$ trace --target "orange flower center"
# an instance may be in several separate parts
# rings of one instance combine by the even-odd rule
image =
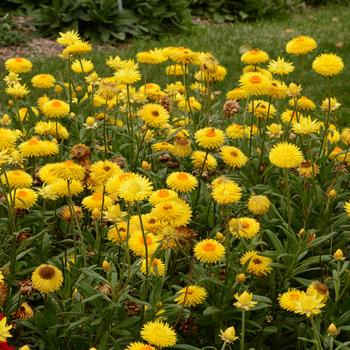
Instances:
[[[152,346],[148,345],[142,345],[144,346],[140,347],[140,350],[154,350],[154,348]]]
[[[215,244],[214,244],[210,242],[209,242],[204,245],[203,246],[203,250],[207,252],[214,251],[215,249]]]
[[[214,128],[210,128],[210,129],[206,131],[206,136],[209,137],[214,137],[216,135],[215,130]]]
[[[69,167],[74,165],[74,162],[71,160],[67,160],[66,162],[65,160],[65,165]]]
[[[147,236],[146,239],[146,245],[148,246],[152,244],[153,242],[152,238]],[[144,244],[144,240],[142,236],[141,236],[139,240],[139,241],[142,245]]]
[[[19,191],[17,193],[18,198],[19,197],[25,197],[29,194],[25,191],[23,190]]]
[[[258,49],[254,49],[249,52],[254,55],[256,54],[259,54],[260,52],[260,50]]]
[[[35,138],[33,138],[28,141],[28,145],[35,146],[33,145],[38,145],[39,144],[39,140]]]
[[[159,190],[158,195],[159,197],[164,198],[169,196],[169,192],[167,190],[163,189],[164,190]]]
[[[188,175],[186,173],[180,172],[177,177],[179,180],[184,181],[188,180]]]
[[[108,166],[104,166],[106,167],[103,167],[103,169],[106,173],[107,172],[111,170],[111,167]]]
[[[163,209],[167,211],[167,210],[171,210],[172,209],[172,205],[170,204],[165,204],[163,207]]]
[[[55,100],[55,101],[52,102],[52,107],[55,108],[60,108],[62,105],[60,101]]]
[[[100,201],[102,199],[102,195],[98,193],[97,193],[95,194],[94,194],[91,196],[92,200],[96,201]]]
[[[257,265],[262,264],[262,261],[258,258],[254,258],[252,261],[253,263]]]
[[[24,60],[21,58],[16,58],[15,61],[19,63],[20,63]]]
[[[261,83],[261,78],[259,76],[255,75],[251,76],[249,80],[250,80],[251,83],[256,84]]]
[[[236,155],[238,155],[236,151],[231,151],[230,155],[231,153],[231,156],[236,157],[238,156]]]
[[[247,229],[249,227],[249,223],[245,222],[244,222],[240,224],[241,227],[245,229]]]
[[[159,116],[159,112],[157,111],[152,111],[152,115],[155,117],[158,117]]]

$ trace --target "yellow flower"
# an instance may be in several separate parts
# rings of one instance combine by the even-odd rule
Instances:
[[[192,175],[188,173],[184,172],[173,172],[167,177],[166,182],[167,186],[168,186],[173,190],[186,193],[191,191],[197,187],[198,185],[198,180]]]
[[[322,102],[321,107],[322,111],[327,112],[328,110],[333,111],[337,110],[341,106],[341,102],[340,104],[335,97],[333,99],[332,96],[329,100],[329,98],[324,99]]]
[[[19,57],[15,57],[17,58],[12,58],[8,59],[5,63],[5,67],[7,71],[15,73],[25,73],[31,71],[32,67],[32,63],[27,59]]]
[[[239,83],[240,81],[240,86],[246,91],[248,95],[252,96],[259,95],[265,95],[270,85],[270,80],[267,76],[260,72],[248,72],[243,74],[240,78]]]
[[[169,116],[169,114],[167,110],[162,106],[158,104],[152,104],[148,103],[150,104],[145,104],[138,112],[138,116],[144,121],[147,126],[154,127],[159,127],[168,122]]]
[[[297,307],[297,303],[300,299],[302,292],[294,288],[291,289],[279,296],[279,303],[282,308],[286,310],[294,312],[295,311]]]
[[[187,137],[181,137],[177,136],[175,139],[174,144],[174,146],[171,152],[175,157],[184,158],[188,156],[192,153],[191,142]]]
[[[70,55],[74,55],[75,54],[79,55],[87,53],[91,51],[93,49],[92,48],[91,44],[85,41],[79,39],[74,41],[73,42],[68,44],[66,48],[64,49],[62,53],[62,57],[66,58]]]
[[[37,122],[34,128],[35,133],[39,135],[51,136],[65,140],[69,137],[69,134],[67,128],[62,125],[62,124],[49,121],[49,122],[48,122],[41,121]]]
[[[241,217],[239,218],[232,218],[229,222],[229,229],[232,235],[238,238],[242,238],[251,239],[255,237],[258,233],[260,229],[260,225],[258,221],[252,218],[246,217]]]
[[[171,347],[176,344],[177,336],[175,330],[166,323],[159,320],[151,321],[144,324],[141,330],[141,337],[149,343],[159,348],[167,347]]]
[[[111,228],[108,230],[107,235],[108,240],[116,244],[119,244],[125,242],[127,235],[127,223],[123,221],[116,224],[116,226]]]
[[[166,201],[173,200],[177,198],[178,198],[178,196],[176,192],[172,190],[166,189],[159,189],[161,190],[154,191],[151,195],[149,199],[149,202],[154,205],[156,205],[161,202]]]
[[[252,213],[256,215],[261,215],[265,214],[269,210],[271,203],[266,195],[252,195],[249,197],[248,204],[248,210]]]
[[[217,166],[217,162],[215,158],[210,154],[209,155],[208,153],[206,157],[206,152],[202,151],[194,151],[191,155],[192,163],[195,168],[199,169],[208,170],[212,170],[216,168]],[[205,164],[204,161],[204,159],[205,160]],[[203,165],[204,162],[204,166]]]
[[[215,240],[211,239],[207,239],[200,241],[195,245],[194,250],[194,254],[196,259],[203,263],[218,263],[223,257],[225,253],[225,249],[223,245]]]
[[[318,298],[320,298],[322,302],[326,302],[328,298],[329,294],[329,291],[327,285],[318,281],[313,281],[308,287],[306,291],[307,294],[311,295],[315,294]]]
[[[183,97],[179,98],[178,105],[179,109],[182,110],[189,112],[192,111],[197,111],[201,110],[202,107],[200,103],[195,97],[191,96],[188,100],[184,98]]]
[[[254,65],[267,62],[269,60],[269,56],[268,55],[265,51],[258,49],[252,49],[243,53],[241,57],[241,61],[245,64],[252,65]]]
[[[33,87],[43,89],[47,89],[53,87],[56,81],[54,76],[50,74],[37,74],[39,75],[35,75],[31,80]]]
[[[247,271],[255,276],[259,277],[263,277],[267,275],[271,272],[272,269],[270,265],[271,265],[272,261],[270,258],[263,256],[259,255],[256,251],[248,251],[242,256],[240,260],[240,263],[243,267],[246,263],[247,265]]]
[[[154,258],[150,258],[149,261],[148,265],[149,267],[149,273],[153,275],[160,276],[164,276],[165,270],[165,264],[160,259]],[[141,264],[141,268],[140,269],[143,274],[146,274],[146,261],[147,260],[143,259]]]
[[[221,339],[223,341],[230,344],[234,342],[234,341],[238,339],[238,338],[236,335],[235,328],[232,326],[231,326],[224,331],[220,330],[220,334],[219,336]]]
[[[33,206],[36,202],[38,197],[37,193],[33,190],[28,188],[16,188],[18,189],[12,191],[11,194],[11,198],[15,198],[15,208],[18,209],[28,209]]]
[[[245,135],[245,127],[242,125],[233,123],[227,127],[226,132],[227,137],[234,140],[243,138]]]
[[[220,153],[223,160],[226,164],[234,168],[240,168],[244,166],[247,163],[248,159],[242,151],[235,147],[231,146],[222,146],[220,150]]]
[[[287,109],[281,114],[281,118],[282,122],[287,123],[285,124],[293,123],[297,121],[297,114],[298,114],[299,119],[302,115],[301,113],[296,113],[295,111]]]
[[[33,309],[29,306],[27,302],[22,302],[18,309],[15,311],[14,316],[14,317],[22,320],[26,320],[32,317],[33,317],[34,313]]]
[[[63,275],[61,271],[56,267],[52,265],[48,264],[42,264],[35,269],[32,275],[32,281],[33,285],[39,292],[44,293],[48,293],[57,291],[61,286],[63,282]]]
[[[178,227],[187,225],[190,221],[192,214],[191,208],[184,200],[180,199],[175,199],[173,200],[163,201],[159,203],[152,209],[151,214],[155,216],[159,220],[161,224],[165,225],[169,225],[174,227]]]
[[[248,96],[247,92],[242,88],[240,87],[236,88],[235,88],[227,92],[226,97],[227,100],[239,100],[247,98]]]
[[[237,300],[233,305],[240,309],[247,311],[248,311],[254,307],[258,303],[254,301],[252,301],[253,297],[253,294],[246,291],[245,291],[239,295],[237,292],[234,296],[236,299]]]
[[[136,65],[135,67],[129,68],[125,68],[121,69],[114,74],[114,75],[116,79],[119,83],[124,84],[131,85],[141,80],[141,75]]]
[[[155,350],[157,349],[152,346],[141,342],[132,342],[134,343],[130,343],[125,350]],[[94,350],[96,350],[95,347]],[[91,348],[90,350],[92,350]]]
[[[291,54],[300,55],[304,55],[314,50],[317,46],[317,45],[316,41],[312,38],[308,36],[300,36],[294,38],[287,43],[286,48],[286,52]]]
[[[296,103],[297,103],[298,110],[307,111],[314,110],[316,107],[315,103],[310,99],[305,96],[300,96],[302,97],[298,98]],[[291,99],[290,101],[289,99],[289,105],[293,107],[295,107],[295,99]]]
[[[57,154],[58,154],[58,146],[57,142],[54,141],[40,140],[35,137],[33,137],[33,138],[20,144],[18,148],[20,152],[23,157],[44,157],[51,156]]]
[[[241,198],[242,194],[241,191],[241,187],[233,181],[229,180],[215,186],[213,184],[212,196],[213,198],[218,204],[223,205],[232,204],[238,202]]]
[[[11,96],[15,98],[22,98],[29,94],[30,91],[27,88],[25,84],[16,83],[12,85],[7,87],[5,90],[6,93]]]
[[[326,305],[322,302],[322,298],[321,298],[315,294],[311,294],[311,295],[304,292],[302,292],[300,297],[298,301],[296,302],[296,306],[294,312],[298,314],[306,315],[308,317],[319,314],[321,311],[321,309]]]
[[[170,65],[165,68],[165,74],[168,75],[172,76],[172,75],[176,76],[183,75],[184,73],[184,66],[182,65],[176,64],[172,64],[174,65]],[[185,70],[188,72],[188,69]]]
[[[70,109],[69,104],[63,101],[57,99],[53,99],[46,102],[43,106],[42,111],[44,115],[48,118],[52,118],[54,119],[61,118],[65,117],[69,115]]]
[[[62,32],[59,33],[60,37],[55,40],[59,43],[59,44],[67,46],[68,45],[70,45],[80,40],[81,40],[79,33],[73,30],[72,31]]]
[[[101,186],[105,185],[108,180],[115,175],[121,174],[122,172],[121,168],[116,164],[110,161],[106,160],[104,161],[96,161],[98,162],[92,164],[90,167],[89,172],[90,178],[94,186]]]
[[[96,192],[89,196],[85,197],[82,201],[82,206],[87,209],[91,211],[95,209],[102,210],[100,209],[107,210],[113,203],[111,199],[111,198],[106,195],[102,196],[104,195],[101,193]],[[102,207],[103,204],[103,209]]]
[[[330,336],[334,336],[338,334],[339,332],[335,324],[333,323],[332,323],[328,326],[327,331],[328,335]]]
[[[297,121],[293,123],[293,132],[296,134],[309,135],[315,133],[316,133],[320,130],[321,126],[321,122],[320,122],[316,120],[312,120],[310,116],[306,117],[300,116],[299,121],[298,123]]]
[[[151,195],[153,188],[151,181],[147,178],[138,174],[131,174],[128,178],[123,181],[120,185],[117,192],[118,196],[128,202],[138,202],[143,200],[147,198]]]
[[[268,65],[268,69],[271,73],[279,75],[285,75],[290,73],[294,71],[294,65],[291,63],[284,60],[284,58],[278,57],[278,59],[276,60],[270,60],[269,64]]]
[[[33,179],[31,175],[22,170],[9,170],[11,171],[6,171],[6,176],[4,175],[1,176],[1,182],[6,185],[8,181],[8,186],[11,188],[18,188],[25,187],[23,188],[29,187],[33,184]]]
[[[261,119],[266,119],[269,115],[269,118],[273,118],[276,113],[276,109],[273,104],[266,102],[268,101],[260,100],[253,100],[248,106],[248,110],[251,114],[253,111],[253,114],[256,118]]]
[[[188,286],[183,288],[177,292],[177,296],[175,300],[179,305],[183,305],[186,307],[191,307],[196,306],[203,303],[207,295],[205,288],[198,286],[194,285],[190,285]]]
[[[0,320],[0,342],[5,342],[8,340],[6,339],[13,336],[9,333],[10,328],[11,329],[12,329],[12,325],[6,325],[7,319],[8,318],[4,317]]]
[[[193,52],[191,49],[178,47],[174,49],[170,57],[175,62],[183,65],[188,64],[194,64],[197,62],[198,58],[198,54],[197,52]]]
[[[84,189],[83,185],[79,181],[75,180],[71,180],[68,188],[68,182],[64,179],[56,179],[56,180],[43,188],[41,191],[47,195],[50,195],[56,198],[58,198],[68,196],[74,196],[80,194]]]
[[[299,175],[304,177],[311,178],[319,173],[319,169],[318,165],[314,163],[313,165],[311,161],[303,161],[299,166],[297,170],[298,170]]]
[[[157,49],[157,48],[151,50],[137,53],[136,57],[139,63],[154,64],[159,64],[167,60],[167,58],[162,49]]]
[[[129,240],[129,245],[130,249],[135,253],[133,254],[140,256],[145,257],[146,251],[146,244],[147,246],[148,256],[151,257],[156,250],[158,246],[158,238],[154,235],[151,233],[145,233],[145,241],[141,231],[136,231],[131,234]]]
[[[282,142],[273,146],[269,154],[269,158],[271,163],[276,166],[282,168],[294,168],[300,165],[303,160],[303,155],[299,148],[295,145],[287,142]]]
[[[339,74],[343,69],[344,68],[344,64],[341,58],[338,56],[334,54],[330,53],[331,54],[322,54],[316,57],[312,64],[312,67],[315,72],[323,76],[328,77],[334,76]]]
[[[84,74],[88,73],[94,69],[94,64],[89,60],[82,58],[81,61],[77,59],[73,61],[72,65],[71,66],[72,71],[73,71],[76,73],[84,73]]]
[[[220,147],[224,142],[225,141],[224,132],[221,130],[216,128],[210,127],[205,127],[207,128],[199,129],[195,134],[195,139],[197,144],[202,147],[206,149],[216,149]]]
[[[279,100],[283,99],[287,96],[289,92],[288,88],[286,84],[280,81],[276,80],[272,80],[270,85],[268,89],[266,94],[272,98],[275,99],[279,99]]]

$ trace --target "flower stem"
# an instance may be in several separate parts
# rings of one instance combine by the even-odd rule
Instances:
[[[312,327],[313,334],[316,341],[316,348],[317,350],[321,350],[323,349],[322,346],[319,336],[319,334],[317,330],[315,322],[313,317],[311,315],[310,319]]]
[[[240,349],[243,350],[244,350],[245,346],[245,310],[242,310],[242,321],[241,338]]]

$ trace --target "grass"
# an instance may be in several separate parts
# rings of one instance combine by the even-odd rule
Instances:
[[[346,88],[348,81],[347,69],[350,65],[350,32],[345,30],[350,16],[350,6],[336,6],[328,5],[328,6],[307,10],[303,14],[298,13],[282,19],[268,20],[259,21],[254,23],[238,23],[221,25],[195,24],[189,33],[185,33],[164,36],[158,40],[135,40],[126,48],[102,51],[95,50],[91,58],[99,72],[105,72],[107,68],[104,63],[106,57],[110,55],[119,55],[123,57],[133,57],[138,51],[145,50],[155,47],[176,46],[187,46],[194,50],[211,51],[228,70],[228,74],[224,82],[217,87],[223,91],[222,97],[224,101],[225,92],[235,86],[240,74],[242,67],[240,60],[240,49],[246,46],[257,47],[267,51],[271,58],[275,58],[284,51],[285,45],[290,38],[302,34],[313,36],[319,44],[316,51],[307,57],[305,64],[310,67],[312,61],[318,54],[326,52],[333,52],[340,55],[343,59],[345,64],[345,71],[332,81],[332,95],[337,97],[342,106],[338,113],[339,124],[344,126],[347,122],[347,117],[350,113],[350,107],[345,104],[350,98],[350,90]],[[307,86],[302,93],[311,98],[318,104],[326,97],[325,84],[321,77],[310,70],[304,77]],[[38,57],[40,63],[35,70],[42,72],[55,72],[65,64],[61,59],[42,60]],[[159,67],[154,67],[152,73],[156,81],[164,81],[163,72]],[[295,72],[287,77],[286,82],[297,81],[298,67]],[[286,53],[285,57],[299,65],[296,57],[289,57]]]

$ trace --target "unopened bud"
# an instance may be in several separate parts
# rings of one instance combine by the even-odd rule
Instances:
[[[327,331],[328,335],[333,336],[338,334],[338,330],[335,324],[333,323],[331,323],[327,329]]]
[[[237,283],[241,283],[241,284],[245,283],[246,279],[246,275],[243,273],[241,273],[236,276],[236,281]]]
[[[344,254],[342,250],[341,249],[337,249],[333,255],[334,259],[338,261],[343,260],[344,258]]]

